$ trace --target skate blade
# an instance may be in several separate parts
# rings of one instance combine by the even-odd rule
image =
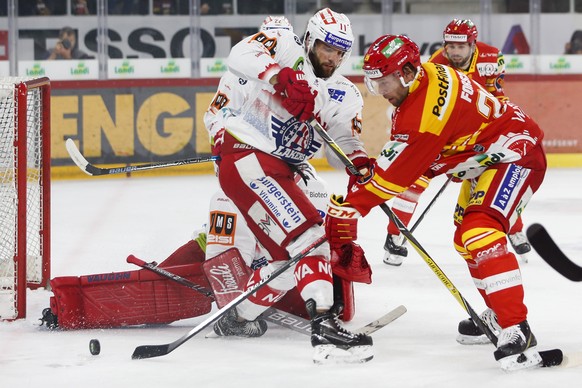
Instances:
[[[505,357],[497,361],[501,364],[501,369],[506,372],[511,372],[541,366],[543,361],[541,357],[535,348],[529,348],[523,353],[511,356]]]
[[[370,361],[373,357],[373,353],[372,346],[357,346],[346,349],[342,349],[332,345],[318,345],[314,347],[313,360],[315,364],[321,365],[340,364],[347,364],[364,363]]]
[[[484,335],[476,336],[472,336],[459,334],[456,339],[456,340],[459,344],[466,345],[475,345],[490,344],[491,342],[487,336],[483,334]]]
[[[401,266],[405,258],[398,256],[395,257],[384,257],[383,262],[385,263],[384,264],[397,267],[397,266]]]
[[[532,251],[527,252],[522,254],[516,254],[519,258],[522,263],[528,263],[529,261],[530,256],[531,258]]]

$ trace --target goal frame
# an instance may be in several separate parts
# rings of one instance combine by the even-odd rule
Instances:
[[[12,320],[25,318],[27,306],[27,288],[35,289],[48,286],[50,275],[50,237],[50,165],[51,161],[50,116],[50,81],[48,77],[44,77],[33,79],[23,79],[14,77],[14,99],[15,103],[14,112],[14,150],[13,154],[15,170],[13,178],[16,186],[16,215],[14,264],[15,268],[14,302],[16,314],[12,317],[0,317],[0,320]],[[28,92],[36,88],[40,89],[40,124],[38,130],[40,145],[35,151],[40,153],[38,177],[34,182],[40,185],[40,199],[38,204],[28,203],[29,171],[28,161],[29,145],[28,100]],[[34,233],[38,231],[29,232],[28,228],[29,206],[41,206],[34,214],[38,213],[40,268],[40,276],[36,279],[28,279],[27,270],[27,262],[29,254],[29,233]],[[1,81],[9,83],[10,77]]]

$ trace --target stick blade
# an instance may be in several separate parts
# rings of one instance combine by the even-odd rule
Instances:
[[[550,349],[552,350],[540,351],[539,353],[542,359],[542,367],[551,367],[561,365],[564,360],[564,355],[561,349]]]
[[[540,257],[555,270],[569,280],[578,282],[582,280],[582,268],[577,265],[566,256],[556,244],[545,228],[540,224],[534,223],[528,227],[526,234],[530,243],[534,248]]]
[[[157,357],[162,356],[167,354],[171,351],[169,343],[164,345],[146,345],[138,346],[134,351],[132,355],[132,359],[143,359]]]

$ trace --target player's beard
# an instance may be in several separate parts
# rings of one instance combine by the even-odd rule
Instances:
[[[321,78],[325,79],[331,77],[335,71],[337,67],[329,66],[324,66],[314,54],[311,51],[309,54],[309,58],[313,68],[314,73],[317,78]]]

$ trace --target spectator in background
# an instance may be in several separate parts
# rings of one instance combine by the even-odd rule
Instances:
[[[153,14],[158,15],[167,15],[176,14],[176,6],[175,1],[171,0],[154,0],[153,5]]]
[[[202,0],[200,5],[201,15],[206,15],[227,14],[232,14],[232,0]]]
[[[576,30],[572,35],[570,41],[566,43],[565,48],[565,54],[582,54],[582,30]]]
[[[87,2],[87,0],[73,0],[71,6],[72,10],[71,11],[73,15],[87,15],[91,14],[88,7]]]
[[[86,59],[90,58],[86,53],[82,51],[77,48],[77,41],[76,32],[70,27],[63,27],[59,33],[59,40],[53,49],[47,53],[46,60],[65,59]]]
[[[35,0],[34,3],[30,9],[30,15],[32,15],[47,16],[52,14],[52,10],[50,6],[43,0]]]

